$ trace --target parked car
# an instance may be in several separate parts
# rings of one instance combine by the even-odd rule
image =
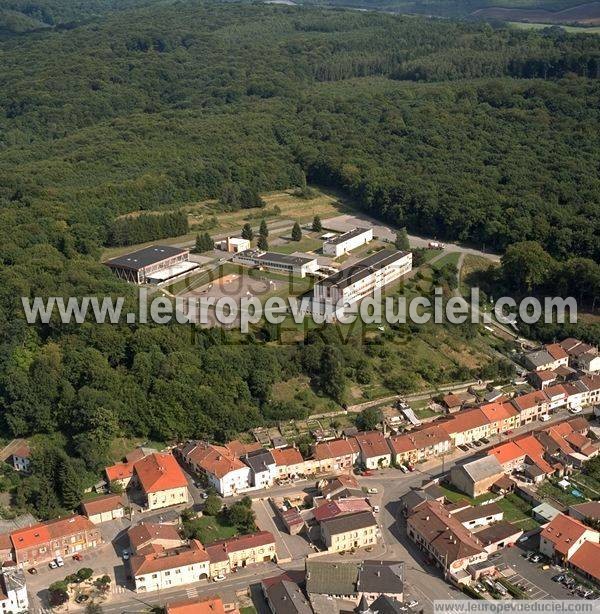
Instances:
[[[378,489],[376,488],[370,488],[367,490],[368,494],[376,494],[378,493]]]
[[[415,471],[415,466],[411,464],[408,464],[406,465],[409,471],[411,472]]]
[[[28,569],[28,572],[33,575],[36,575],[38,573],[36,568],[34,567],[32,567]]]
[[[411,600],[406,604],[408,608],[413,608],[419,605],[419,602],[416,600]]]
[[[576,585],[576,581],[572,578],[567,576],[563,583],[566,588],[571,589]]]
[[[49,568],[52,569],[56,569],[58,566],[56,562],[56,561],[53,560],[49,562]]]
[[[76,603],[82,603],[86,602],[89,598],[89,595],[85,594],[79,594],[75,599]]]
[[[373,475],[372,471],[368,470],[364,470],[362,473],[363,476],[365,476],[369,477]]]
[[[530,536],[525,534],[518,538],[517,543],[522,543],[528,540]]]
[[[81,561],[83,558],[81,554],[77,553],[72,556],[73,561],[74,560],[77,561]]]
[[[123,560],[127,561],[130,557],[130,554],[128,550],[126,549],[124,549],[121,554]]]
[[[540,421],[545,422],[550,420],[550,416],[547,414],[543,415],[542,414],[539,418]]]
[[[533,563],[537,563],[541,562],[542,558],[542,555],[538,554],[534,554],[529,560]]]
[[[553,575],[552,580],[555,582],[562,582],[565,580],[566,576],[563,574],[558,574],[554,576]]]
[[[399,467],[403,473],[408,473],[408,469],[405,465],[401,464],[400,463]]]
[[[216,575],[213,579],[214,582],[221,582],[225,580],[226,578],[226,576],[222,574]]]

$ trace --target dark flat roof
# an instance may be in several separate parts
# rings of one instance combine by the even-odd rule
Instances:
[[[332,245],[337,245],[371,230],[372,229],[366,228],[357,228],[359,227],[353,229],[335,237],[328,240],[325,243]]]
[[[109,266],[128,268],[134,270],[139,270],[145,267],[175,256],[187,253],[189,250],[171,246],[159,245],[154,245],[113,258],[106,261],[103,263]]]
[[[404,252],[391,249],[384,249],[379,251],[319,282],[320,285],[333,286],[344,288],[366,277],[375,271],[381,269],[395,261],[409,254],[411,252]]]

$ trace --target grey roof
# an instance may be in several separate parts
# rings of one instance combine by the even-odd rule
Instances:
[[[337,500],[350,498],[355,497],[364,497],[364,492],[360,489],[349,488],[345,488],[329,496],[333,500]]]
[[[285,580],[273,584],[267,588],[263,584],[264,591],[268,599],[270,609],[273,614],[312,614],[313,611],[304,595],[298,585],[293,582]]]
[[[562,512],[547,502],[544,502],[530,510],[534,513],[550,521],[554,519],[558,515]]]
[[[424,490],[417,489],[415,490],[411,490],[406,493],[400,497],[400,503],[403,508],[409,511],[411,511],[418,505],[424,501],[430,499],[430,498]]]
[[[358,580],[360,561],[327,562],[321,561],[314,561],[306,560],[306,589],[309,594],[344,595],[352,595],[356,593],[356,588]]]
[[[536,367],[542,366],[556,361],[548,351],[544,349],[540,349],[529,353],[525,355],[525,358],[528,363]]]
[[[582,503],[569,506],[569,514],[573,510],[584,516],[593,520],[597,520],[600,519],[600,501],[590,501]]]
[[[371,229],[367,228],[362,228],[358,227],[353,229],[335,237],[328,240],[325,243],[332,245],[337,245],[367,232]]]
[[[321,525],[327,528],[329,535],[335,535],[366,528],[376,526],[376,521],[373,515],[369,510],[352,514],[344,515],[325,520],[321,522]]]
[[[267,449],[261,449],[250,452],[241,459],[252,469],[252,471],[256,474],[267,470],[269,465],[274,465],[275,461],[271,452]]]
[[[466,462],[452,469],[461,469],[469,476],[473,483],[477,483],[482,480],[486,479],[495,475],[503,473],[503,468],[495,456],[486,456],[481,458]]]
[[[503,512],[496,502],[487,504],[476,506],[471,506],[463,510],[457,512],[453,515],[462,523],[499,514]]]
[[[376,600],[371,603],[371,612],[375,612],[378,614],[405,614],[406,608],[402,603],[386,595],[381,595]]]
[[[139,270],[145,267],[162,261],[169,258],[186,253],[190,250],[170,246],[160,245],[154,245],[110,259],[104,263],[111,267],[120,267],[135,270]]]
[[[305,264],[314,260],[314,258],[295,256],[274,252],[267,252],[257,249],[249,249],[238,253],[237,256],[253,258],[259,261],[272,262],[293,266],[299,266]]]
[[[362,563],[359,573],[358,586],[358,592],[365,592],[369,594],[376,594],[401,595],[403,592],[403,563],[396,561],[383,561],[367,560]]]
[[[381,269],[407,255],[410,252],[402,252],[390,249],[383,249],[336,273],[318,282],[319,284],[329,286],[336,286],[340,288],[344,288],[355,283],[371,274],[373,271]]]
[[[523,473],[527,476],[533,478],[538,477],[542,475],[546,475],[545,471],[536,464],[530,465],[532,464],[527,464],[524,466]]]
[[[523,532],[519,527],[506,521],[500,521],[489,526],[474,534],[485,546],[502,541],[508,538]]]

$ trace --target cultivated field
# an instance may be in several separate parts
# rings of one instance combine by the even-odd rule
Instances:
[[[577,23],[587,25],[600,25],[600,2],[591,2],[557,11],[551,11],[539,8],[515,8],[493,7],[480,9],[473,12],[472,15],[480,18],[489,19],[496,19],[511,22],[527,22],[543,24],[573,24]]]

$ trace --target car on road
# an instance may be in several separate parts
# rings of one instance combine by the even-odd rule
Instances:
[[[52,569],[56,569],[58,567],[57,563],[53,560],[49,562],[49,568]]]
[[[540,421],[545,422],[550,420],[550,416],[546,414],[545,415],[541,415],[539,418]]]
[[[578,414],[582,412],[582,411],[581,407],[571,407],[568,411],[574,414]]]
[[[372,509],[374,513],[379,513],[380,511],[380,507],[378,505],[374,505],[373,504]]]
[[[226,578],[226,576],[222,574],[219,574],[213,578],[213,582],[221,582],[225,580]]]
[[[419,602],[416,600],[411,600],[406,604],[408,608],[413,608],[419,605]]]
[[[529,560],[533,563],[537,563],[541,562],[542,559],[542,555],[540,554],[533,554],[535,555],[531,556]]]
[[[378,493],[378,489],[376,488],[369,488],[367,491],[368,494],[376,494]]]
[[[563,574],[557,574],[550,579],[555,582],[562,582],[564,581],[566,576]]]
[[[415,471],[415,469],[414,465],[410,464],[408,464],[406,465],[409,471],[411,472]]]
[[[408,468],[405,465],[401,464],[400,463],[399,467],[404,474],[405,472],[405,474],[409,472]]]

